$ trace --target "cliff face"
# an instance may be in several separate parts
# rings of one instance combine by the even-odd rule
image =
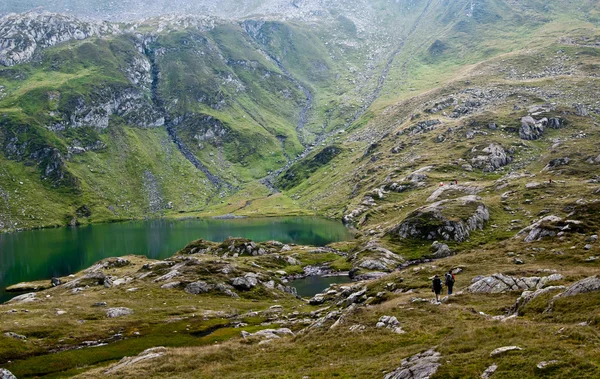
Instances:
[[[32,59],[34,55],[42,49],[54,46],[61,43],[73,40],[83,40],[94,36],[98,37],[110,34],[120,33],[119,26],[105,22],[83,22],[73,17],[45,12],[44,13],[32,12],[23,14],[5,16],[0,21],[0,65],[11,66],[27,62]]]

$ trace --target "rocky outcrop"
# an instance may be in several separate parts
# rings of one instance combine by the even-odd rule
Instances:
[[[282,328],[278,329],[266,329],[253,333],[251,333],[244,331],[241,332],[241,336],[245,339],[250,338],[256,338],[266,340],[270,340],[279,339],[284,336],[294,336],[294,333],[290,329],[286,328]]]
[[[433,258],[438,258],[436,259],[447,257],[452,255],[453,253],[450,249],[448,245],[441,243],[435,240],[430,248],[430,250]]]
[[[501,274],[495,274],[481,279],[469,286],[468,291],[472,293],[501,293],[513,291],[519,291],[537,289],[543,288],[548,282],[562,280],[563,276],[559,274],[555,274],[545,277],[514,277]]]
[[[520,138],[526,140],[535,140],[540,139],[543,135],[545,129],[548,124],[548,119],[544,118],[539,121],[530,116],[521,118],[521,126],[519,132]]]
[[[553,292],[563,290],[567,287],[561,286],[550,286],[544,288],[533,291],[524,291],[521,295],[517,300],[515,305],[513,309],[516,314],[521,314],[522,309],[529,303],[533,300],[540,296]]]
[[[352,258],[356,261],[353,264],[354,269],[363,269],[377,271],[385,271],[389,272],[393,270],[405,260],[402,257],[378,245],[378,243],[374,241],[369,241],[364,248],[355,253]]]
[[[132,87],[127,88],[99,88],[94,91],[94,100],[90,101],[84,97],[77,97],[65,102],[70,106],[59,109],[64,121],[48,125],[47,128],[54,131],[62,131],[69,127],[80,127],[87,126],[99,129],[107,129],[111,116],[120,116],[127,124],[145,128],[161,127],[165,124],[164,115],[155,108],[142,91]]]
[[[231,282],[234,287],[238,289],[245,290],[249,290],[253,288],[258,285],[259,281],[257,275],[252,273],[248,273],[243,277],[237,277],[232,279]]]
[[[235,298],[239,298],[239,296],[234,292],[232,287],[223,283],[215,284],[210,284],[204,281],[199,281],[188,284],[185,288],[184,291],[190,294],[197,295],[212,292],[210,291],[220,292],[228,296]],[[175,287],[179,287],[179,282],[177,285],[172,285]]]
[[[73,40],[82,40],[87,38],[120,33],[119,27],[115,24],[94,22],[84,22],[72,17],[52,13],[31,11],[23,14],[11,14],[0,19],[0,65],[11,66],[27,62],[33,58],[36,53],[45,48],[51,47],[61,43]]]
[[[464,185],[450,184],[452,185],[446,185],[438,187],[428,198],[426,201],[429,202],[436,202],[442,197],[448,192],[453,193],[461,193],[464,195],[475,195],[479,193],[482,189],[474,186]]]
[[[124,307],[118,307],[116,308],[111,308],[107,309],[106,314],[107,318],[116,318],[125,316],[133,314],[134,312],[132,309]]]
[[[491,143],[490,145],[486,147],[481,150],[482,155],[477,155],[471,159],[471,163],[472,167],[481,169],[485,172],[492,172],[498,169],[511,163],[513,158],[507,154],[506,150],[500,145],[495,143]],[[479,152],[474,151],[475,154]]]
[[[573,231],[581,227],[582,222],[577,220],[566,220],[554,215],[548,215],[534,222],[529,226],[520,230],[516,235],[517,238],[524,236],[524,242],[529,242],[538,241],[546,237],[553,237],[562,232]]]
[[[494,374],[498,367],[495,363],[490,366],[481,374],[480,378],[483,379],[490,379],[493,374]]]
[[[17,379],[9,370],[2,368],[0,368],[0,379]]]
[[[488,208],[481,202],[481,198],[472,195],[450,200],[444,200],[419,208],[413,212],[401,223],[390,231],[392,233],[404,239],[409,238],[433,240],[440,240],[462,242],[466,241],[474,230],[482,230],[485,224],[490,218]]]
[[[556,297],[566,297],[578,295],[587,293],[600,291],[600,277],[596,275],[582,280],[575,283],[570,286],[562,293]]]
[[[402,334],[407,333],[401,328],[400,323],[395,316],[382,316],[376,325],[376,328],[385,328],[390,330],[398,334]]]
[[[165,355],[168,350],[164,347],[156,347],[145,350],[137,356],[133,357],[125,357],[121,359],[121,361],[104,372],[105,375],[112,374],[124,368],[137,364],[137,363],[149,360],[156,359]]]
[[[385,375],[383,379],[428,379],[437,372],[438,369],[441,365],[440,360],[442,355],[433,349],[420,353],[406,359],[402,360],[401,365],[398,369]]]

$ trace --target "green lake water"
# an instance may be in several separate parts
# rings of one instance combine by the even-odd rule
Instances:
[[[157,220],[91,225],[73,228],[48,229],[0,234],[0,304],[14,296],[5,292],[5,287],[21,282],[48,279],[54,276],[64,276],[81,270],[104,258],[128,255],[143,255],[155,259],[163,259],[171,256],[190,242],[197,239],[203,239],[220,242],[230,237],[244,237],[258,242],[272,240],[306,245],[323,246],[332,242],[347,240],[352,238],[348,230],[339,222],[313,217],[284,217],[274,218],[218,220],[210,219],[200,219],[173,221],[169,220]]]
[[[346,275],[344,276],[311,276],[304,278],[290,281],[287,285],[295,287],[299,296],[306,297],[312,297],[317,294],[320,293],[331,285],[334,284],[342,284],[351,282],[350,276]]]

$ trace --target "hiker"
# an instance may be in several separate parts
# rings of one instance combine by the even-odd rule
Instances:
[[[436,297],[436,302],[440,303],[439,302],[439,298],[442,288],[442,282],[438,275],[436,274],[433,279],[432,282],[432,292],[434,292]]]
[[[453,286],[455,281],[455,277],[451,270],[446,273],[445,276],[445,285],[447,286],[448,290],[448,295],[451,295],[453,291]]]

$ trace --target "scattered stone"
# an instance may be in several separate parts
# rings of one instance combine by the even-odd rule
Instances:
[[[398,369],[385,375],[383,379],[428,379],[437,372],[438,368],[442,365],[438,362],[441,358],[441,354],[432,349],[425,352],[418,354],[406,359],[402,360],[401,365]]]
[[[556,360],[552,360],[550,361],[543,361],[537,364],[536,367],[541,370],[546,369],[547,367],[556,365],[560,363],[560,361]]]
[[[406,333],[401,327],[399,322],[395,316],[382,316],[379,320],[379,321],[376,325],[377,328],[385,328],[391,330],[396,333],[398,334],[402,334]]]
[[[514,258],[513,261],[514,264],[521,265],[525,263],[522,259],[518,258]]]
[[[13,298],[6,302],[6,304],[25,303],[33,302],[39,300],[36,296],[36,294],[34,293],[28,293],[26,294],[20,295]]]
[[[170,282],[165,284],[161,286],[161,289],[172,289],[180,287],[182,283],[178,281],[173,281],[175,282]],[[126,291],[131,291],[131,289],[130,289]]]
[[[55,314],[58,316],[60,316],[66,314],[67,312],[63,310],[59,309],[57,309]]]
[[[594,247],[590,244],[586,244],[584,247],[585,250],[590,250]]]
[[[520,347],[516,346],[504,346],[506,347],[501,347],[494,350],[490,353],[490,357],[494,357],[511,351],[519,351],[524,350]]]
[[[92,303],[92,307],[105,307],[107,306],[107,302],[97,302],[93,304]]]
[[[106,314],[108,318],[115,318],[133,314],[134,312],[133,310],[125,307],[119,307],[115,308],[111,308],[107,309]]]
[[[167,350],[165,347],[154,347],[156,348],[151,348],[144,351],[135,357],[125,357],[117,364],[104,372],[104,374],[111,374],[123,368],[128,367],[140,362],[158,358],[166,354]]]
[[[27,337],[13,332],[8,332],[4,333],[5,336],[10,338],[23,340],[27,340]]]
[[[490,366],[482,373],[481,378],[482,379],[488,379],[494,374],[498,367],[495,363]]]
[[[62,282],[60,278],[53,277],[52,279],[51,277],[51,286],[54,287],[58,286],[62,284]]]
[[[294,333],[290,329],[286,328],[281,328],[279,329],[267,329],[259,331],[255,333],[251,333],[244,331],[241,332],[241,336],[245,339],[250,338],[255,338],[271,340],[275,339],[279,339],[283,336],[294,336]]]

